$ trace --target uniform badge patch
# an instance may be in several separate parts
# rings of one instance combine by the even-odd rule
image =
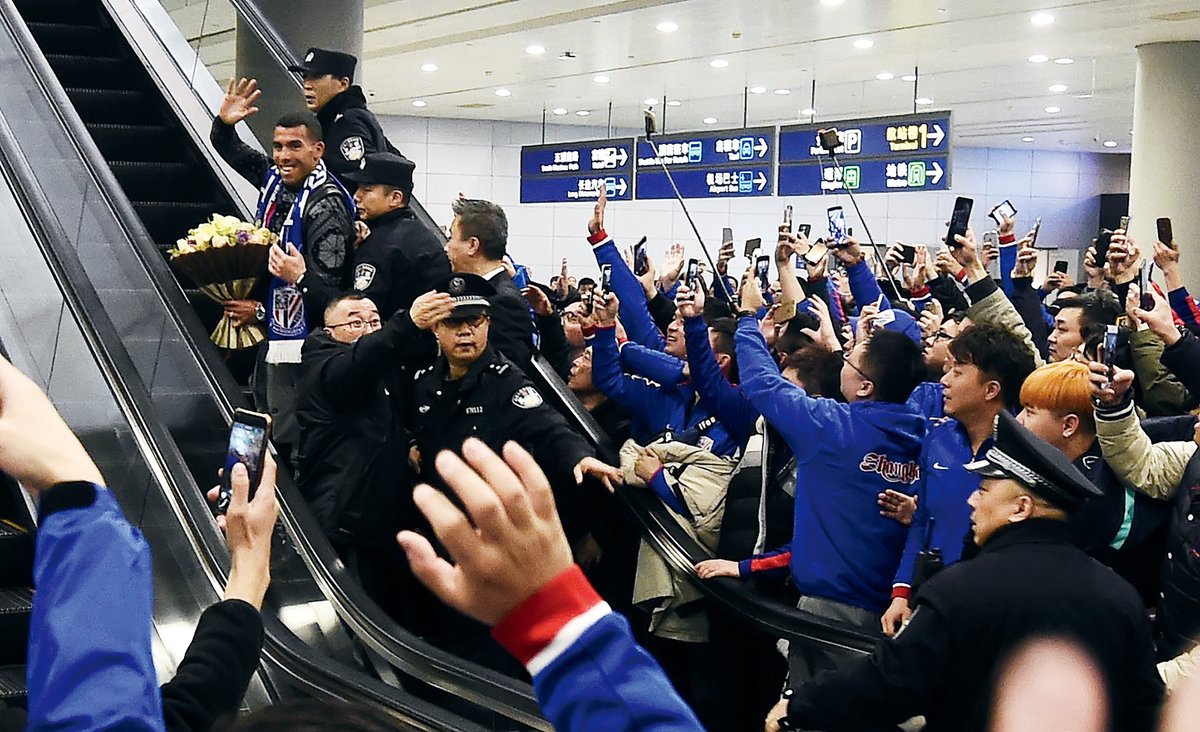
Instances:
[[[354,273],[353,284],[353,289],[357,291],[363,291],[367,289],[372,282],[377,270],[375,265],[363,263],[356,266]]]
[[[348,161],[357,161],[363,158],[365,153],[364,141],[361,136],[353,136],[347,138],[341,142],[339,149],[344,158]]]
[[[422,414],[428,413],[431,409],[430,405],[421,405],[417,410]]]
[[[524,409],[533,409],[543,405],[543,400],[539,392],[532,386],[525,386],[518,390],[512,397],[512,403],[519,408]]]

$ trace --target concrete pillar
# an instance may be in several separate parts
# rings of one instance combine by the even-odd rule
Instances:
[[[318,47],[350,53],[359,58],[355,79],[356,84],[360,83],[363,67],[362,51],[363,37],[363,0],[257,0],[256,5],[275,28],[295,58],[300,59],[308,47]],[[303,99],[293,81],[294,76],[280,69],[248,28],[239,22],[236,37],[236,67],[238,76],[258,79],[263,95],[259,104],[260,112],[249,120],[251,128],[267,150],[275,120],[286,112],[305,109]]]
[[[1191,292],[1197,291],[1200,280],[1200,134],[1196,134],[1195,123],[1200,117],[1200,41],[1146,43],[1137,47],[1138,62],[1136,77],[1130,185],[1131,234],[1146,257],[1151,256],[1156,235],[1156,218],[1171,217],[1175,240],[1182,248],[1181,271]]]

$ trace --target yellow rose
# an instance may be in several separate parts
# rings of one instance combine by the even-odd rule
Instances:
[[[230,246],[231,242],[229,238],[223,234],[217,234],[211,238],[211,246],[216,247],[223,247]]]
[[[195,241],[197,245],[203,246],[208,244],[213,237],[217,234],[215,227],[209,223],[204,223],[189,232],[191,238]]]
[[[235,232],[241,222],[237,217],[217,214],[213,218],[213,223],[220,232],[224,233]]]

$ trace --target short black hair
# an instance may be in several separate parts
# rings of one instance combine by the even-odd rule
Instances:
[[[721,317],[707,321],[709,326],[714,353],[728,355],[731,359],[727,377],[730,382],[736,384],[739,380],[737,361],[735,336],[737,324],[733,318]]]
[[[901,333],[885,329],[875,332],[866,343],[863,365],[863,369],[874,385],[874,399],[881,402],[902,403],[906,401],[915,387],[924,380],[926,370],[921,349],[912,339]]]
[[[1080,312],[1080,328],[1082,339],[1088,341],[1102,337],[1107,326],[1115,324],[1123,310],[1116,296],[1109,290],[1101,289],[1059,302],[1059,312],[1071,308],[1078,308]]]
[[[275,126],[287,129],[302,127],[306,128],[309,138],[313,141],[323,141],[324,137],[323,127],[315,114],[306,110],[289,112],[281,116],[277,121]]]
[[[803,312],[798,312],[795,316],[784,323],[784,328],[777,333],[774,349],[778,355],[785,356],[791,354],[813,343],[812,338],[801,331],[805,329],[817,330],[820,325],[819,320],[813,315]]]
[[[589,277],[583,277],[577,281],[577,287],[581,288],[586,287],[596,287],[596,281]]]
[[[955,360],[961,363],[974,365],[984,375],[999,382],[1001,389],[1001,401],[1007,409],[1017,409],[1020,405],[1020,391],[1025,380],[1035,367],[1033,354],[1025,340],[1007,328],[994,324],[977,324],[965,328],[948,344],[948,350]]]
[[[811,342],[790,353],[784,361],[781,370],[796,369],[799,380],[810,395],[816,397],[828,397],[842,399],[840,391],[840,373],[842,366],[841,353],[830,351],[823,346]]]
[[[480,199],[456,199],[452,205],[452,210],[458,221],[460,236],[464,238],[475,238],[479,240],[484,255],[487,259],[497,261],[503,259],[506,254],[508,231],[508,223],[506,215],[501,207],[491,202]]]
[[[329,315],[336,306],[346,301],[359,301],[368,299],[367,296],[360,292],[348,292],[340,295],[331,300],[325,308],[323,312],[323,320],[327,320]]]

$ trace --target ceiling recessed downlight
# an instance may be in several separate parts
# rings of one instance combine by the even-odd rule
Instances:
[[[908,74],[900,77],[901,81],[907,82],[911,83],[917,81],[917,75]]]
[[[427,106],[427,102],[423,100],[418,99],[411,102],[412,106],[418,108],[423,108]]]
[[[1038,13],[1031,16],[1030,19],[1031,24],[1039,26],[1047,26],[1053,24],[1055,20],[1055,16],[1053,14],[1046,12]]]
[[[834,6],[842,4],[845,0],[821,0],[822,4],[829,6]]]
[[[718,122],[717,118],[713,117],[707,117],[702,120],[704,124],[712,125]]]
[[[1061,93],[1067,91],[1068,87],[1066,84],[1053,84],[1048,87],[1048,91],[1052,93]]]
[[[438,65],[434,63],[425,63],[420,67],[422,72],[430,73],[438,71],[439,69]]]
[[[558,107],[560,108],[556,108],[551,112],[555,115],[560,116],[568,114],[568,110],[565,108]]]
[[[760,86],[756,86],[752,87],[747,90],[752,94],[763,94],[768,90],[764,87]]]
[[[1061,65],[1069,65],[1075,62],[1073,58],[1067,57],[1059,57],[1054,60],[1054,63]]]
[[[682,102],[678,100],[669,100],[666,104],[667,106],[676,107],[681,106]]]
[[[505,88],[499,88],[494,91],[496,96],[501,97],[507,97],[511,96],[512,92]]]
[[[588,110],[579,110],[574,113],[578,116],[585,117],[590,115],[592,111]]]
[[[600,84],[609,83],[611,79],[607,76],[603,75],[598,75],[593,78],[593,82]]]
[[[889,72],[882,72],[877,74],[875,78],[882,81],[892,80],[896,77],[893,73]]]
[[[810,117],[816,115],[816,110],[812,108],[807,108],[800,110],[800,116],[808,116]]]
[[[663,33],[672,33],[678,31],[678,24],[672,21],[662,21],[656,25],[656,30]]]
[[[1032,137],[1027,136],[1022,138],[1021,137],[1021,141],[1026,143],[1030,143],[1034,142],[1034,138]]]
[[[714,68],[725,68],[729,66],[729,61],[725,59],[721,58],[717,58],[710,61],[710,66]]]
[[[655,106],[658,102],[658,98],[647,98],[642,101],[647,106]]]
[[[1028,61],[1031,63],[1044,63],[1048,61],[1049,57],[1044,54],[1035,54],[1028,57]]]
[[[874,41],[869,38],[858,38],[853,43],[854,48],[862,50],[868,49],[874,47]]]
[[[780,88],[774,90],[774,94],[783,96],[791,94],[791,90],[786,88]]]
[[[1117,147],[1118,143],[1113,140],[1107,140],[1102,143],[1104,147],[1109,148],[1113,148]]]
[[[933,105],[933,99],[926,97],[920,97],[914,100],[917,105]]]
[[[1049,114],[1055,114],[1060,112],[1061,108],[1057,106],[1047,106],[1044,111]]]
[[[543,55],[546,51],[545,47],[538,44],[531,44],[525,48],[525,52],[530,55]]]

